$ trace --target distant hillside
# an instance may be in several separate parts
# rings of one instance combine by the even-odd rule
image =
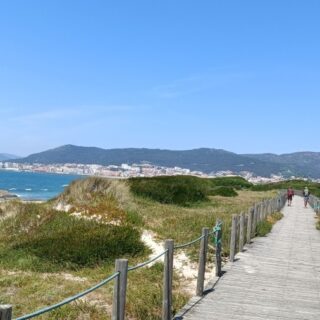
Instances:
[[[253,158],[252,159],[261,161],[270,162],[281,165],[281,166],[285,166],[289,176],[291,173],[292,175],[310,177],[316,178],[320,178],[320,152],[296,152],[296,153],[276,155],[277,154],[247,154],[242,156]]]
[[[119,149],[109,149],[109,150],[93,147],[82,147],[71,145],[66,145],[60,147],[31,155],[27,157],[14,161],[26,163],[41,163],[45,164],[62,163],[80,163],[85,164],[120,165],[125,162],[129,164],[147,162],[157,165],[169,167],[177,166],[207,173],[225,170],[230,170],[234,172],[248,171],[253,172],[258,175],[268,176],[286,171],[286,166],[281,164],[252,158],[248,156],[239,155],[234,153],[219,149],[211,149],[205,148],[181,151],[139,148]]]
[[[314,152],[300,152],[289,154],[278,155],[269,153],[263,154],[245,154],[241,155],[220,149],[214,149],[204,148],[180,151],[156,149],[138,148],[116,149],[105,149],[93,147],[85,147],[70,145],[66,145],[60,147],[31,155],[27,157],[14,160],[15,162],[28,163],[58,164],[71,163],[110,165],[120,165],[124,163],[130,164],[147,162],[156,165],[168,167],[173,167],[177,166],[195,171],[201,171],[207,173],[228,170],[238,173],[242,171],[248,171],[261,176],[269,176],[272,174],[281,174],[287,177],[294,175],[299,176],[315,178],[320,178],[320,153]]]
[[[21,158],[18,156],[5,153],[0,153],[0,161],[4,161],[9,160]]]

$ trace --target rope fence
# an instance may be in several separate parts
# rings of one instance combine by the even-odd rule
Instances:
[[[117,259],[115,262],[115,273],[94,286],[88,289],[51,306],[45,307],[32,313],[17,318],[14,320],[24,320],[31,319],[54,310],[74,301],[88,294],[109,283],[113,280],[114,282],[112,312],[112,320],[125,320],[125,315],[126,294],[127,286],[127,276],[129,272],[142,268],[156,261],[164,256],[163,289],[162,316],[162,320],[172,320],[172,292],[173,270],[174,250],[182,249],[195,244],[200,241],[198,271],[196,295],[201,297],[204,293],[204,284],[209,243],[209,237],[213,236],[214,240],[215,258],[215,275],[219,278],[222,274],[222,261],[221,257],[222,247],[222,228],[223,222],[218,220],[211,231],[207,227],[203,228],[201,236],[187,243],[174,246],[174,241],[170,239],[164,242],[164,251],[152,258],[142,263],[132,266],[128,266],[128,259]],[[243,250],[244,245],[250,242],[255,235],[255,231],[258,223],[274,212],[279,211],[285,204],[287,195],[283,192],[279,192],[278,196],[272,199],[266,200],[254,205],[249,209],[248,214],[232,215],[231,224],[230,251],[230,261],[233,262],[236,253]],[[12,320],[12,305],[0,305],[0,320]],[[320,200],[314,197],[309,203],[320,205]]]
[[[120,272],[117,272],[112,275],[106,279],[102,281],[96,285],[84,291],[66,299],[59,303],[53,305],[49,307],[46,307],[35,312],[18,318],[15,319],[17,320],[25,320],[33,318],[61,307],[66,304],[70,303],[94,291],[108,283],[117,277],[118,277],[119,273]]]

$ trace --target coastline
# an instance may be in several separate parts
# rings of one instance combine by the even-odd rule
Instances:
[[[0,170],[0,188],[1,192],[0,197],[1,200],[18,199],[25,202],[36,202],[41,201],[41,202],[49,200],[60,194],[72,181],[83,178],[78,175],[63,175],[51,173],[40,173],[4,170]]]
[[[6,200],[19,199],[19,197],[15,194],[11,193],[6,190],[0,190],[0,200]]]

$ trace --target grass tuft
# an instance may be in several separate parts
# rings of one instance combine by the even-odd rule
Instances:
[[[281,212],[275,212],[268,216],[267,219],[262,221],[257,224],[256,231],[256,236],[264,237],[265,236],[272,231],[272,227],[278,220],[282,219],[283,215]]]
[[[129,224],[115,225],[109,225],[74,217],[67,213],[55,211],[46,206],[42,206],[37,204],[23,204],[20,208],[20,212],[14,216],[9,217],[3,221],[1,226],[2,232],[0,236],[1,249],[2,257],[14,260],[10,262],[2,258],[0,264],[13,263],[27,268],[32,266],[32,269],[47,270],[49,265],[54,265],[58,268],[68,268],[74,269],[85,266],[92,266],[100,263],[106,260],[110,261],[120,256],[125,255],[134,256],[144,253],[144,246],[140,239],[140,233],[136,228]]]

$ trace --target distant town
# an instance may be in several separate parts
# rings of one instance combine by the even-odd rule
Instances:
[[[158,176],[187,175],[210,178],[228,176],[241,176],[250,182],[257,184],[261,183],[278,182],[286,179],[280,175],[271,175],[271,177],[267,177],[255,176],[252,172],[243,171],[237,174],[231,171],[219,171],[208,174],[198,171],[192,171],[188,169],[177,167],[171,167],[173,168],[159,166],[148,163],[135,164],[110,165],[106,166],[94,164],[75,164],[71,163],[61,164],[54,164],[46,165],[38,163],[31,164],[8,162],[0,162],[0,169],[5,170],[46,173],[65,174],[83,175],[104,177],[111,178],[149,177]]]

